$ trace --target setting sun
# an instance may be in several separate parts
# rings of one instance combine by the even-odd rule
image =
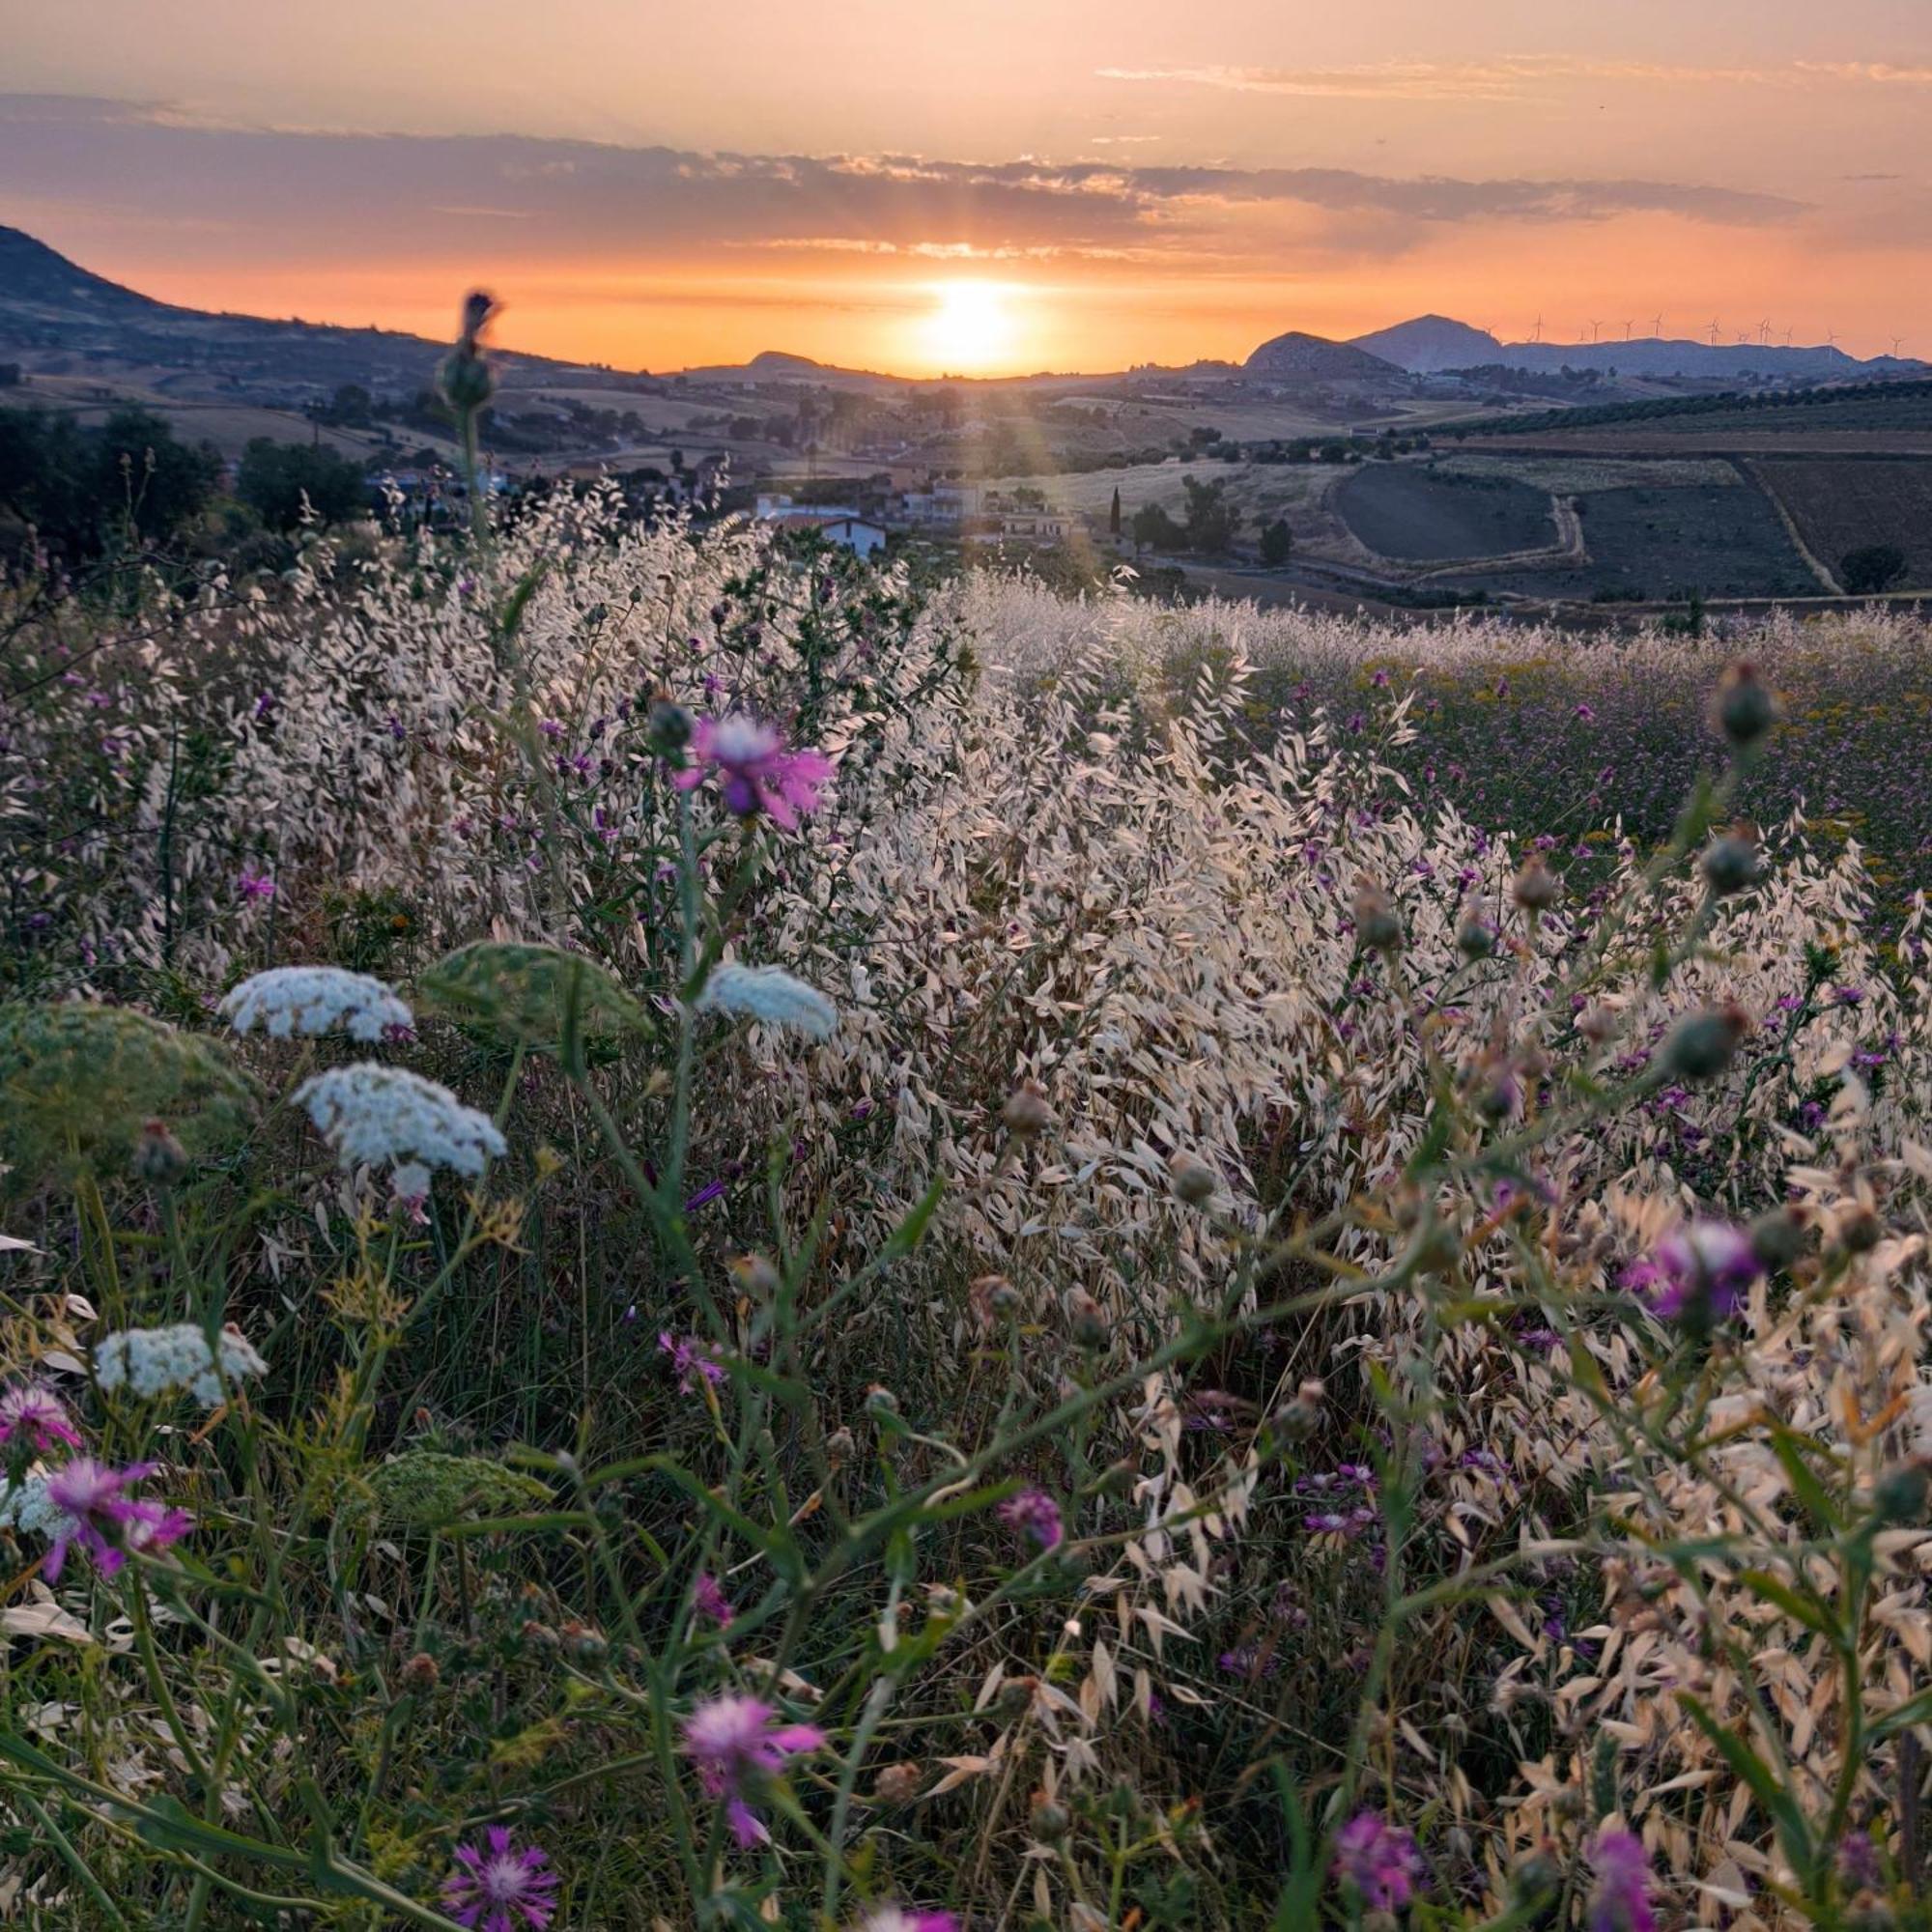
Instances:
[[[926,360],[946,373],[980,372],[1007,365],[1019,340],[1020,328],[1014,306],[1015,290],[999,284],[966,280],[942,284],[932,289],[932,307],[922,323],[921,337]]]

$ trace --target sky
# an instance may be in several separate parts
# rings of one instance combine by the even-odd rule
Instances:
[[[1432,310],[1517,338],[1665,333],[1839,342],[1856,353],[1932,353],[1932,0],[730,0],[725,6],[637,0],[0,0],[0,215],[113,279],[191,305],[448,334],[462,291],[478,283],[503,301],[499,340],[530,351],[656,370],[735,361],[767,348],[912,375],[1109,369],[1245,354],[1285,328],[1344,337]]]

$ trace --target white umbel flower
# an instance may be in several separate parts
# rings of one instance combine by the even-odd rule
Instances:
[[[364,1043],[381,1040],[386,1029],[412,1027],[412,1009],[384,982],[371,976],[330,966],[293,966],[267,970],[242,980],[224,997],[219,1009],[238,1034],[247,1035],[259,1025],[271,1038],[320,1035],[339,1028]]]
[[[155,1328],[121,1331],[105,1337],[94,1350],[95,1375],[99,1388],[111,1392],[126,1386],[138,1396],[150,1399],[186,1388],[204,1407],[213,1407],[222,1400],[222,1378],[232,1384],[244,1377],[259,1377],[267,1372],[268,1363],[233,1325],[223,1327],[219,1337],[219,1378],[203,1329],[190,1322]]]
[[[697,1001],[698,1009],[750,1018],[777,1027],[787,1027],[819,1040],[829,1039],[837,1030],[839,1015],[831,999],[777,966],[753,967],[725,963],[713,969]]]
[[[304,1082],[293,1097],[307,1110],[316,1128],[334,1146],[342,1167],[416,1163],[422,1168],[445,1167],[469,1176],[480,1176],[488,1158],[506,1152],[505,1139],[488,1116],[459,1101],[446,1088],[403,1068],[364,1063],[325,1071]]]
[[[0,1494],[0,1526],[36,1534],[51,1539],[67,1520],[69,1514],[50,1499],[47,1493],[47,1477],[30,1474]]]

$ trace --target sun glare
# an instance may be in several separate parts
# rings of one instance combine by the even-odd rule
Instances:
[[[1017,345],[1020,330],[1011,289],[995,283],[962,280],[938,285],[931,291],[932,306],[923,323],[922,337],[926,359],[945,372],[961,373],[991,369],[1005,364]]]

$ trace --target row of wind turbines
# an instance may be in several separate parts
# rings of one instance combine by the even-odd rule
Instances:
[[[1735,337],[1735,346],[1773,346],[1775,325],[1768,318],[1760,321],[1754,331],[1739,330]],[[1589,343],[1596,344],[1602,342],[1604,322],[1593,320],[1580,325],[1576,341],[1579,344],[1586,339],[1581,331],[1587,327]],[[1716,347],[1725,330],[1719,319],[1715,318],[1699,327],[1697,333],[1709,332],[1711,346]],[[1530,340],[1540,344],[1544,338],[1545,318],[1538,314]],[[1664,317],[1661,312],[1653,320],[1650,339],[1662,339]],[[1793,347],[1794,325],[1783,327],[1780,347]],[[1628,319],[1623,324],[1623,341],[1632,341],[1636,319]],[[1905,336],[1896,334],[1890,338],[1892,357],[1898,357]],[[1828,330],[1824,347],[1835,347],[1840,338],[1835,330]],[[1495,333],[1492,327],[1487,332]]]

